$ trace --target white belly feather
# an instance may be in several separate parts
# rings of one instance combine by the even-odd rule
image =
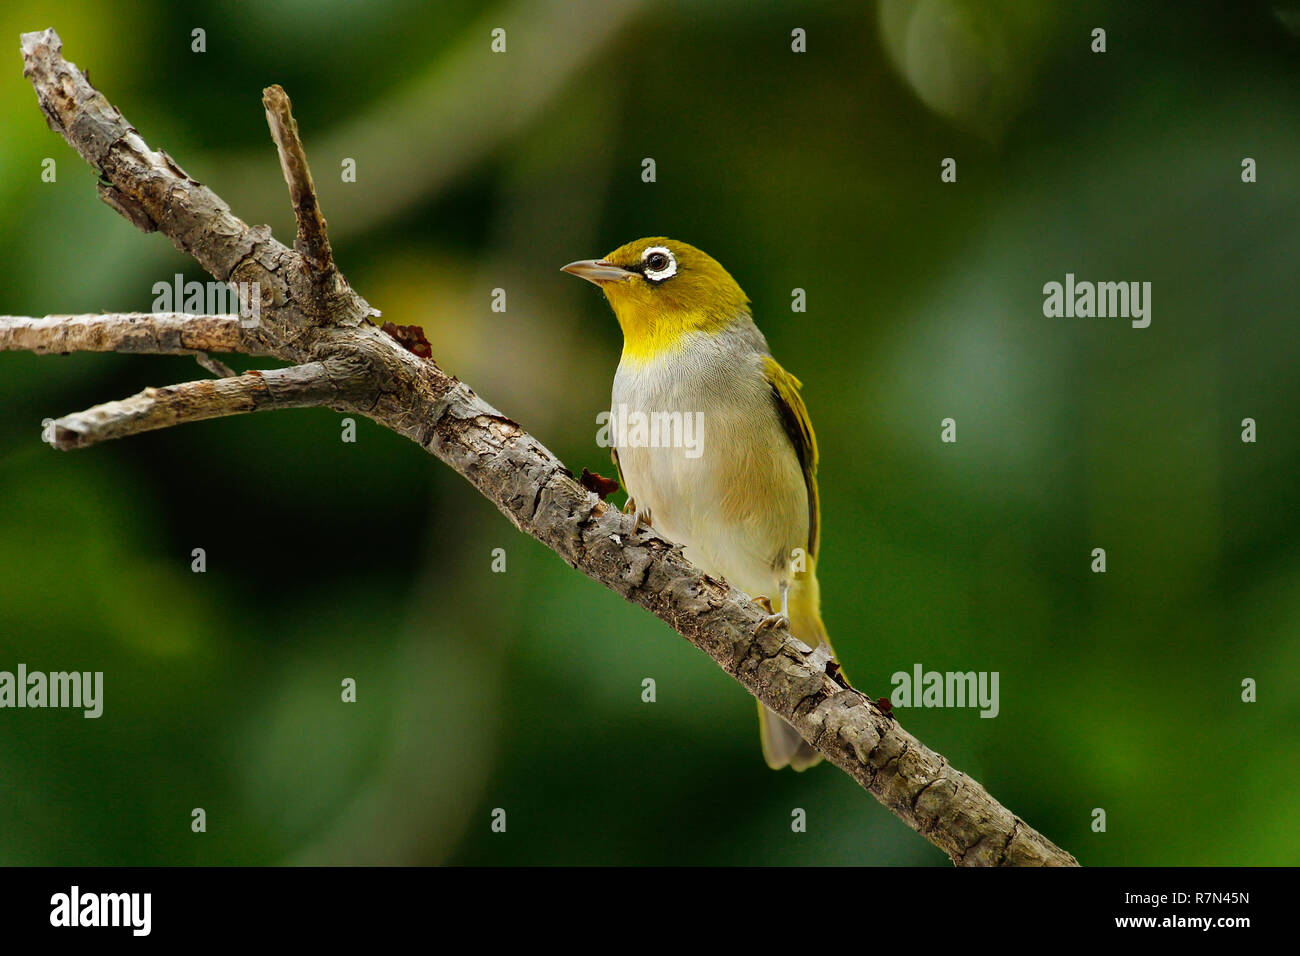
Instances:
[[[808,493],[796,452],[780,421],[770,386],[761,372],[761,354],[740,348],[728,337],[690,333],[700,338],[680,350],[647,363],[621,362],[613,384],[613,418],[626,427],[612,434],[626,488],[640,510],[649,510],[654,528],[668,539],[683,545],[688,559],[710,573],[718,575],[752,596],[763,594],[777,601],[781,585],[789,581],[793,549],[808,547]],[[648,447],[645,435],[630,427],[638,414],[665,424],[699,422],[698,435],[689,428],[660,429],[659,446],[672,437],[694,439],[694,447]]]

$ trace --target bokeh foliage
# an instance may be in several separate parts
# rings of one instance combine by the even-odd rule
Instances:
[[[54,25],[74,60],[145,135],[252,220],[291,237],[292,219],[260,107],[260,89],[279,81],[293,98],[343,271],[388,320],[424,325],[439,361],[542,439],[574,469],[612,470],[593,438],[619,352],[619,331],[597,293],[556,270],[640,235],[673,235],[711,251],[744,285],[777,356],[802,380],[822,449],[824,615],[849,674],[876,695],[899,669],[999,670],[1002,711],[905,710],[903,723],[1086,864],[1295,864],[1300,593],[1295,264],[1300,260],[1300,48],[1294,4],[886,0],[882,4],[345,2],[284,0],[244,4],[21,0],[0,10],[12,54],[0,78],[0,313],[148,310],[154,281],[205,277],[162,238],[138,233],[94,197],[94,175],[44,123],[17,59],[18,33]],[[200,424],[63,455],[38,442],[41,419],[204,373],[188,359],[2,354],[0,382],[0,668],[104,670],[107,700],[99,721],[60,711],[0,710],[0,863],[13,864],[368,862],[942,864],[944,858],[832,769],[773,775],[760,760],[752,701],[704,656],[522,535],[436,460],[365,420],[345,445],[337,415],[313,409]],[[1153,324],[1043,317],[1041,286],[1065,276],[1153,282]],[[342,677],[357,678],[359,703],[338,702]],[[939,443],[940,419],[958,420],[958,444]],[[489,30],[507,29],[508,53],[489,53]],[[958,183],[940,183],[939,160],[958,159]],[[1091,548],[1107,548],[1107,574],[1089,573]],[[190,808],[207,809],[209,832],[190,833]],[[494,807],[508,810],[508,833],[488,832]],[[1259,702],[1240,703],[1242,678],[1258,680]],[[1094,26],[1107,28],[1108,53],[1089,52]],[[808,833],[790,832],[792,808],[808,810]],[[1239,181],[1244,156],[1258,161],[1258,183]],[[1242,418],[1258,421],[1259,442],[1240,442]],[[789,311],[792,288],[807,289],[808,312]],[[792,28],[807,30],[808,53],[790,52]],[[358,182],[340,182],[342,158],[357,159]],[[207,30],[207,53],[190,52],[192,28]],[[657,680],[658,702],[641,703],[642,678]],[[507,313],[489,311],[495,287],[508,290]],[[42,158],[57,160],[57,183],[40,181]],[[207,549],[207,573],[189,571],[195,547]],[[489,573],[496,547],[507,551],[507,574]],[[1107,833],[1090,832],[1095,807],[1107,810]],[[656,159],[658,182],[640,181],[645,156]]]

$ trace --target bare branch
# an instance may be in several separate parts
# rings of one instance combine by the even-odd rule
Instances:
[[[336,325],[356,325],[376,312],[340,279],[323,294],[302,256],[273,239],[266,226],[251,227],[238,219],[220,197],[185,173],[166,152],[152,150],[116,108],[111,105],[61,53],[61,41],[53,29],[22,35],[24,73],[36,90],[40,107],[52,129],[60,133],[102,178],[100,196],[138,227],[159,231],[221,282],[246,282],[260,290],[262,320],[269,327],[290,335],[287,327],[321,324],[324,314]],[[278,316],[279,325],[266,320]]]
[[[36,318],[0,315],[0,351],[28,351],[38,354],[61,354],[73,352],[114,352],[148,354],[185,354],[201,352],[236,353],[252,356],[273,355],[254,330],[243,328],[238,316],[168,313],[111,313],[107,314],[55,315]]]
[[[813,746],[959,865],[1078,865],[1074,858],[998,803],[982,786],[918,740],[863,694],[844,685],[838,673],[747,596],[686,562],[680,549],[584,489],[548,448],[432,361],[419,358],[364,319],[375,312],[337,275],[332,289],[316,281],[305,257],[237,219],[217,196],[185,175],[165,153],[155,153],[61,53],[58,35],[49,30],[22,36],[25,71],[53,128],[60,132],[109,183],[112,206],[133,222],[150,224],[221,279],[261,282],[261,336],[275,356],[302,367],[242,376],[154,390],[109,406],[60,421],[76,445],[185,421],[270,407],[322,404],[363,415],[414,441],[465,477],[520,529],[541,541],[572,566],[654,614],[708,655],[759,700],[791,723]],[[284,388],[266,380],[282,375]]]
[[[310,407],[333,404],[341,398],[339,387],[322,362],[265,371],[253,371],[236,377],[199,380],[161,388],[150,387],[127,399],[110,402],[54,420],[48,438],[60,451],[81,448],[101,442],[186,423],[271,409]]]
[[[315,273],[324,278],[336,271],[328,238],[326,221],[321,213],[309,166],[288,95],[277,83],[263,90],[263,102],[269,127],[275,143],[297,221],[297,237],[294,246],[305,258]]]
[[[203,368],[219,378],[230,378],[235,377],[237,373],[224,363],[211,357],[205,352],[195,352],[195,361]]]

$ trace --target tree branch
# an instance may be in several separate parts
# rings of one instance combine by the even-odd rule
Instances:
[[[336,272],[327,232],[327,225],[319,206],[309,166],[287,94],[278,84],[264,89],[263,101],[270,130],[277,148],[282,171],[288,188],[298,227],[295,247],[304,257],[314,273],[323,279],[330,277]]]
[[[418,443],[469,480],[519,528],[546,544],[569,564],[656,615],[708,655],[764,704],[790,721],[813,746],[959,865],[1078,865],[1072,857],[996,801],[982,786],[915,738],[861,693],[846,686],[835,670],[744,594],[686,562],[679,547],[646,530],[578,484],[560,461],[530,434],[427,359],[418,358],[365,320],[376,313],[339,276],[323,288],[305,256],[276,242],[265,227],[249,228],[215,194],[186,175],[165,153],[153,151],[72,64],[63,59],[58,36],[51,30],[22,36],[25,71],[51,124],[102,175],[104,199],[135,224],[155,228],[220,280],[259,282],[262,310],[258,337],[274,355],[297,365],[319,362],[324,375],[298,371],[312,382],[300,392],[253,388],[244,377],[146,392],[147,409],[102,416],[117,423],[99,438],[133,433],[139,420],[161,427],[206,416],[190,413],[196,407],[224,414],[280,405],[278,395],[294,395],[291,404],[320,404],[361,414]],[[285,99],[280,124],[280,155],[298,156],[302,149]],[[290,185],[311,192],[310,177],[291,178]],[[304,194],[294,207],[317,208]]]
[[[161,388],[150,387],[127,399],[110,402],[54,420],[49,436],[51,444],[62,451],[79,448],[105,441],[186,423],[271,409],[330,406],[342,398],[341,383],[346,383],[346,376],[335,377],[326,363],[311,363],[266,371],[254,371],[238,376],[194,381]]]
[[[64,354],[74,352],[114,352],[148,354],[192,354],[202,352],[237,353],[253,356],[273,355],[253,330],[243,328],[238,316],[167,313],[121,313],[117,314],[52,315],[39,318],[0,316],[0,351],[15,350],[44,354]]]

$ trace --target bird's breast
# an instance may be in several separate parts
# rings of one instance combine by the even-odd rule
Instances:
[[[779,421],[757,351],[693,347],[648,361],[622,362],[614,379],[609,437],[617,452],[626,489],[640,510],[649,510],[653,527],[670,540],[686,546],[688,559],[752,594],[774,592],[783,557],[807,542],[807,492],[796,454]]]

